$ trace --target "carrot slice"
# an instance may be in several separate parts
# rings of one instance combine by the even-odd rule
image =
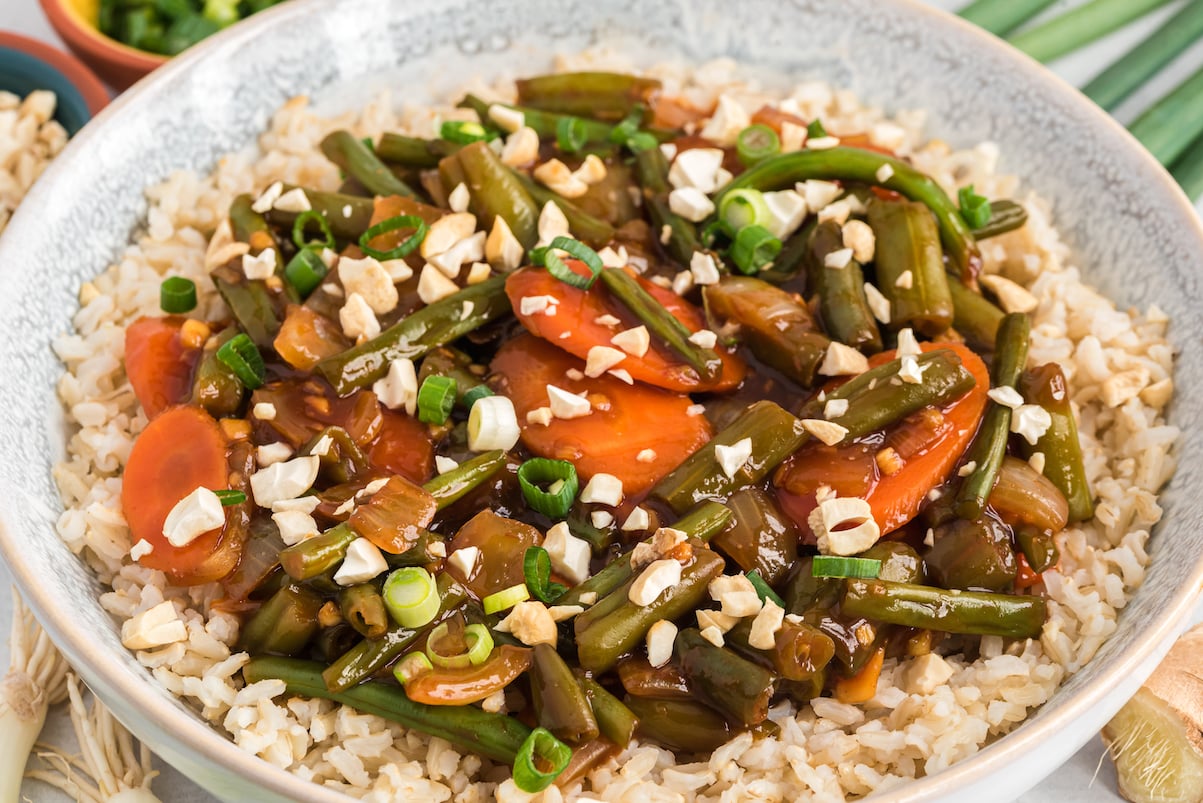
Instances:
[[[587,291],[569,285],[542,269],[527,268],[515,272],[507,279],[506,290],[518,318],[529,331],[577,357],[586,359],[591,348],[598,346],[614,347],[610,339],[621,331],[641,324],[599,281]],[[654,342],[642,357],[629,355],[615,367],[627,371],[634,379],[678,392],[721,391],[735,387],[743,380],[747,367],[739,356],[719,348],[724,367],[718,378],[709,382],[702,381],[694,370],[665,347]],[[693,333],[705,327],[701,311],[671,291],[637,277],[643,287]],[[549,315],[542,312],[522,314],[522,298],[548,296],[556,299],[555,314]],[[618,319],[620,323],[607,325],[605,316]],[[577,261],[568,260],[570,267]]]
[[[234,536],[229,525],[205,533],[183,547],[172,546],[163,534],[163,524],[168,514],[179,501],[200,487],[216,490],[229,488],[228,443],[217,422],[201,408],[189,405],[171,408],[157,416],[136,439],[123,475],[122,506],[134,543],[144,539],[153,549],[138,560],[141,565],[166,572],[179,585],[194,585],[221,579],[234,569],[241,555],[241,540]]]
[[[639,384],[629,385],[612,376],[575,380],[567,377],[568,370],[584,368],[580,360],[535,337],[523,334],[504,344],[490,365],[500,384],[500,390],[514,402],[522,432],[522,442],[533,453],[545,457],[572,461],[584,482],[600,471],[621,478],[627,497],[643,493],[709,440],[713,432],[704,416],[690,416],[691,398]],[[574,394],[585,390],[593,404],[593,413],[576,419],[554,419],[547,425],[527,423],[527,412],[549,405],[547,387],[549,383]]]
[[[916,515],[930,491],[945,482],[976,434],[986,404],[989,385],[988,370],[980,358],[963,344],[925,343],[922,350],[950,349],[955,352],[977,382],[970,391],[940,409],[941,419],[917,414],[887,431],[887,444],[898,443],[903,466],[892,474],[883,473],[875,458],[882,445],[880,440],[863,439],[847,446],[833,447],[814,442],[803,447],[780,468],[774,480],[781,505],[808,537],[814,538],[808,522],[809,513],[816,507],[815,493],[822,484],[833,489],[840,496],[859,496],[867,500],[883,535],[902,526]],[[870,358],[871,367],[894,358],[893,351]]]
[[[179,334],[184,319],[176,317],[142,317],[126,328],[124,347],[126,372],[136,396],[149,418],[153,418],[169,407],[186,401],[190,397],[193,372],[200,354],[200,350],[184,347]]]
[[[835,697],[839,702],[847,704],[859,704],[864,703],[872,699],[876,692],[877,683],[883,667],[885,651],[884,647],[878,647],[859,672],[848,678],[841,678],[836,681],[835,688]]]

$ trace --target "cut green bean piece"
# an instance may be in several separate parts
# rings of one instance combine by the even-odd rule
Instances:
[[[356,242],[369,227],[374,211],[373,199],[339,193],[325,192],[304,188],[303,190],[312,210],[323,218],[333,234],[341,241]],[[299,215],[295,212],[272,209],[267,214],[268,220],[274,224],[291,229]],[[305,233],[310,235],[322,233],[315,219],[312,223],[306,222]],[[296,188],[284,185],[284,193]]]
[[[549,202],[553,203],[561,210],[568,222],[570,233],[593,248],[602,248],[614,239],[615,230],[609,223],[587,212],[577,205],[550,189],[539,184],[521,172],[513,171],[515,177],[541,209]]]
[[[596,738],[599,734],[599,725],[585,692],[577,682],[573,672],[552,646],[543,642],[533,647],[530,678],[536,721],[558,738],[573,743],[581,743]]]
[[[691,690],[705,702],[724,714],[728,719],[748,728],[767,719],[769,702],[775,690],[775,677],[771,672],[723,647],[718,647],[703,638],[696,628],[680,630],[676,638],[674,651]]]
[[[340,130],[327,135],[321,142],[321,149],[325,156],[358,182],[374,196],[390,196],[417,197],[415,191],[395,175],[363,141],[349,132]]]
[[[583,690],[596,719],[601,735],[621,748],[628,746],[635,733],[639,721],[630,708],[596,681],[588,677],[578,676],[578,682]]]
[[[1005,316],[1004,312],[978,292],[966,286],[956,277],[950,277],[948,285],[953,305],[953,328],[971,344],[977,348],[993,351],[996,343],[999,328]]]
[[[653,232],[658,236],[670,255],[683,266],[689,265],[694,252],[702,250],[696,227],[670,209],[668,198],[671,188],[668,181],[669,165],[667,158],[659,148],[647,148],[636,153],[636,174],[643,191],[644,199]],[[669,238],[664,242],[662,233],[667,229]]]
[[[971,520],[981,517],[1005,456],[1010,432],[1011,408],[991,400],[977,434],[967,453],[966,465],[972,464],[974,468],[964,480],[957,494],[956,511],[960,517]],[[1008,387],[1014,389],[1020,374],[1025,367],[1029,343],[1030,321],[1025,314],[1013,313],[1005,317],[999,330],[997,345],[991,372],[992,388]]]
[[[206,343],[193,379],[192,402],[200,405],[217,419],[235,414],[241,405],[245,390],[245,386],[233,371],[216,357],[216,351],[238,333],[237,327],[230,326]]]
[[[990,202],[991,213],[988,221],[985,225],[973,229],[974,238],[979,241],[1021,228],[1027,223],[1028,214],[1025,207],[1013,201],[1003,199]]]
[[[706,548],[695,548],[691,562],[683,568],[680,582],[666,589],[649,605],[637,605],[628,599],[630,581],[612,592],[610,596],[619,595],[622,604],[582,630],[580,616],[575,622],[578,657],[581,667],[590,672],[603,672],[613,668],[621,657],[642,643],[653,624],[661,619],[676,619],[694,609],[706,596],[709,582],[723,572],[724,560],[718,555]]]
[[[239,639],[239,648],[254,654],[272,654],[290,656],[299,654],[319,630],[318,613],[324,603],[322,597],[312,591],[296,584],[289,584],[282,587],[256,611],[243,627]]]
[[[574,120],[579,129],[583,134],[585,144],[608,142],[612,127],[606,123],[581,117],[556,113],[527,106],[516,106],[508,104],[496,104],[490,103],[470,93],[459,103],[460,107],[472,108],[476,111],[482,122],[490,122],[489,110],[491,106],[497,105],[522,114],[524,126],[533,129],[541,139],[555,139],[562,120]]]
[[[373,583],[365,583],[343,589],[339,594],[338,601],[342,616],[354,629],[366,638],[373,639],[383,636],[390,626],[387,611],[381,593]]]
[[[315,370],[324,376],[340,395],[347,395],[356,390],[370,385],[387,374],[391,360],[404,358],[415,359],[509,313],[511,309],[505,290],[505,276],[498,276],[466,288],[405,317],[377,337],[318,363]],[[471,302],[471,313],[465,316],[462,311]]]
[[[471,210],[478,218],[482,227],[491,231],[496,217],[501,216],[525,249],[530,249],[538,238],[537,226],[540,210],[524,186],[483,140],[466,146],[440,163],[439,170],[448,192],[461,182],[465,183],[471,195]]]
[[[1046,603],[1041,597],[950,590],[878,580],[847,580],[840,610],[845,614],[897,625],[970,635],[992,635],[1010,638],[1039,638],[1046,616]]]
[[[247,243],[251,247],[249,253],[257,255],[267,248],[273,249],[275,256],[275,275],[283,277],[285,265],[279,243],[266,218],[253,209],[254,202],[251,196],[243,194],[235,198],[230,207],[229,216],[232,232],[236,240]],[[295,290],[286,282],[284,288],[289,300],[295,302],[300,300]]]
[[[865,283],[861,264],[852,258],[842,267],[827,266],[827,256],[844,248],[841,227],[832,220],[816,225],[810,240],[809,279],[809,291],[819,296],[819,312],[825,331],[835,340],[870,355],[881,350],[883,345],[876,321],[869,307],[864,288]]]
[[[1069,504],[1069,522],[1083,521],[1092,517],[1094,512],[1093,497],[1086,474],[1080,440],[1064,374],[1057,363],[1049,363],[1022,373],[1017,388],[1027,402],[1040,405],[1049,413],[1051,421],[1049,428],[1033,445],[1022,439],[1021,448],[1025,456],[1029,458],[1037,451],[1044,455],[1043,475],[1056,485]]]
[[[639,733],[672,749],[684,752],[708,755],[732,737],[732,726],[726,718],[704,704],[687,700],[628,697],[623,701],[639,719]]]
[[[424,139],[389,132],[382,135],[380,142],[375,146],[375,153],[383,161],[408,167],[429,169],[437,167],[441,159],[457,151],[461,146],[442,139]]]
[[[856,148],[839,147],[830,149],[796,151],[767,159],[730,182],[715,199],[719,205],[726,194],[741,188],[752,188],[766,191],[793,187],[796,182],[812,179],[855,181],[883,187],[927,205],[936,217],[943,248],[963,278],[972,281],[981,269],[981,257],[971,231],[961,217],[957,206],[934,180],[902,161],[876,152]],[[886,166],[892,171],[885,181],[878,180],[879,173]]]
[[[284,680],[288,694],[329,699],[352,707],[362,712],[376,715],[433,736],[443,738],[460,748],[506,764],[512,763],[532,729],[510,716],[489,713],[472,706],[434,706],[410,701],[400,686],[377,682],[337,691],[328,688],[324,682],[321,664],[315,662],[275,658],[254,658],[243,668],[243,676],[249,684],[268,679]]]
[[[556,602],[560,605],[580,605],[581,594],[596,593],[599,599],[604,598],[631,578],[632,574],[629,551],[617,557],[590,578],[570,589]],[[670,527],[686,533],[687,538],[694,538],[706,542],[729,525],[733,517],[732,511],[721,503],[710,501],[689,512]],[[650,536],[643,542],[650,545],[653,540]]]
[[[516,81],[519,104],[549,111],[605,120],[621,120],[640,104],[645,103],[653,92],[660,88],[659,80],[623,73],[589,72],[574,72],[543,75]]]
[[[953,306],[935,219],[926,206],[918,202],[873,200],[869,205],[868,220],[876,239],[876,285],[890,303],[890,325],[896,328],[910,326],[932,338],[947,331],[953,320]]]
[[[347,547],[359,536],[344,522],[319,535],[300,542],[281,551],[280,562],[286,573],[295,580],[307,580],[318,576],[336,567],[345,558]]]
[[[432,479],[423,486],[435,499],[440,510],[444,509],[460,499],[494,475],[505,465],[506,459],[505,451],[493,450],[476,456],[453,469]]]
[[[764,400],[750,405],[731,425],[721,431],[708,443],[688,458],[653,488],[651,495],[662,500],[680,514],[705,500],[722,500],[735,490],[758,482],[805,442],[809,437],[798,419],[773,402]],[[716,457],[715,446],[731,447],[746,438],[751,440],[751,457],[729,477],[721,467]]]

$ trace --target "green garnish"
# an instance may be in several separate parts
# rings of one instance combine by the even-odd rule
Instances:
[[[183,277],[176,276],[167,278],[162,282],[160,290],[160,305],[163,311],[170,314],[179,314],[189,312],[197,306],[197,295],[195,283],[191,280]]]

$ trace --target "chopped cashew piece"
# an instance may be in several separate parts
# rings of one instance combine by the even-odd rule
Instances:
[[[243,254],[241,261],[242,270],[248,280],[265,280],[274,275],[276,266],[276,251],[272,248],[268,248],[255,255],[248,253]]]
[[[643,357],[647,352],[650,346],[650,336],[646,326],[641,325],[620,332],[612,336],[610,341],[628,354],[638,357]]]
[[[333,577],[335,583],[344,587],[366,582],[388,570],[388,565],[379,548],[366,538],[357,538],[348,545],[345,559]]]
[[[448,564],[455,568],[466,578],[471,578],[476,565],[480,556],[480,548],[473,546],[456,549],[447,559]]]
[[[863,263],[872,262],[875,255],[875,236],[870,226],[862,220],[849,220],[842,228],[842,240],[844,245],[852,250],[852,257],[858,262]]]
[[[589,577],[591,550],[588,542],[571,534],[567,522],[559,522],[548,530],[543,545],[550,558],[553,569],[572,584],[577,585]]]
[[[549,399],[549,405],[553,415],[557,418],[564,419],[573,419],[589,415],[592,411],[591,405],[587,398],[567,391],[551,384],[546,386]]]
[[[588,192],[588,184],[575,175],[565,164],[558,159],[553,158],[535,168],[531,175],[545,186],[567,199],[577,198]]]
[[[633,509],[620,528],[625,532],[646,530],[650,525],[650,517],[648,511],[640,506],[638,506]]]
[[[692,222],[700,222],[715,212],[715,205],[705,193],[694,187],[683,187],[672,190],[668,196],[669,206],[672,212]]]
[[[316,479],[320,464],[320,458],[313,456],[305,456],[282,462],[276,463],[261,469],[250,476],[250,483],[254,500],[257,505],[264,508],[270,508],[277,501],[297,498],[311,487]]]
[[[699,285],[710,285],[717,284],[720,279],[720,274],[713,255],[702,251],[696,251],[691,255],[690,270],[694,282]]]
[[[178,547],[184,547],[206,532],[222,527],[226,521],[224,509],[220,500],[213,490],[202,487],[198,487],[175,504],[166,516],[163,524],[162,533],[171,545]]]
[[[681,582],[682,568],[679,561],[672,559],[662,559],[652,563],[636,578],[629,591],[628,596],[629,600],[636,605],[645,606],[652,604],[664,591],[675,586]]]
[[[188,638],[187,629],[171,601],[165,601],[139,613],[124,622],[121,629],[121,642],[127,649],[140,650],[147,650],[183,641]]]
[[[386,376],[375,382],[372,388],[381,404],[390,409],[404,408],[409,415],[415,414],[418,389],[416,370],[413,361],[407,358],[399,358],[391,361]]]
[[[512,133],[525,126],[525,116],[522,111],[499,104],[491,104],[487,110],[487,115],[499,128],[508,133]]]
[[[829,497],[821,502],[810,514],[808,522],[817,537],[817,545],[821,554],[844,556],[855,555],[868,549],[879,539],[880,531],[867,501],[858,497]]]
[[[623,361],[627,356],[624,351],[606,346],[592,346],[587,353],[586,365],[584,372],[587,377],[595,378],[600,376]]]
[[[911,694],[930,694],[949,680],[954,673],[953,667],[942,657],[936,653],[927,653],[912,660],[903,671],[901,687]]]
[[[272,519],[276,524],[283,542],[289,547],[318,534],[317,524],[311,515],[303,511],[297,510],[285,510],[272,513]]]
[[[399,295],[391,277],[378,260],[369,256],[362,259],[343,257],[338,261],[338,275],[346,292],[360,295],[367,303],[374,313],[378,315],[390,312],[397,307]]]
[[[476,217],[469,212],[446,214],[431,224],[420,246],[420,255],[426,259],[446,251],[462,240],[472,236],[475,231],[477,223]]]
[[[828,446],[833,446],[841,442],[847,436],[848,431],[845,427],[827,420],[817,419],[802,419],[801,426],[809,433]]]
[[[764,650],[772,649],[775,645],[775,635],[782,625],[785,611],[770,598],[765,600],[763,607],[752,622],[748,640],[751,647]]]
[[[581,492],[580,501],[584,503],[596,503],[614,506],[621,504],[623,497],[623,482],[617,477],[607,473],[597,473],[589,481]]]
[[[694,148],[677,154],[671,166],[669,174],[669,182],[674,188],[693,187],[705,193],[710,193],[718,189],[719,172],[725,155],[724,151],[718,148]]]
[[[541,210],[537,225],[538,237],[537,246],[547,246],[557,237],[570,235],[570,229],[568,221],[562,210],[552,201],[547,201]]]
[[[982,285],[994,293],[1003,309],[1009,313],[1026,313],[1034,311],[1039,304],[1038,299],[1024,287],[1002,276],[996,275],[983,275],[978,278]]]
[[[539,601],[523,601],[515,605],[511,612],[503,621],[506,628],[515,638],[529,646],[544,643],[555,646],[557,639],[557,629],[555,620],[546,606]]]
[[[1029,404],[1024,404],[1012,411],[1011,420],[1011,431],[1021,436],[1031,445],[1035,445],[1051,426],[1051,416],[1046,409],[1039,405]]]
[[[516,238],[507,222],[503,216],[499,215],[494,218],[494,222],[485,244],[485,257],[490,265],[501,271],[512,271],[519,267],[522,263],[524,252],[521,242]]]
[[[715,444],[715,458],[728,478],[733,479],[738,471],[745,465],[752,455],[752,443],[750,438],[744,438],[732,445]]]
[[[875,318],[880,322],[884,324],[889,324],[891,320],[891,303],[872,283],[866,282],[864,288],[868,305]]]
[[[419,276],[418,294],[422,302],[429,305],[457,293],[460,289],[458,285],[432,264],[428,263],[423,267]]]
[[[652,667],[659,667],[664,665],[671,659],[676,637],[678,633],[678,627],[671,621],[662,619],[654,623],[648,632],[646,639],[648,661]]]
[[[357,341],[371,339],[380,334],[381,327],[371,307],[365,299],[357,293],[350,293],[344,305],[339,311],[339,321],[344,333],[347,337]]]
[[[522,127],[510,135],[506,140],[499,159],[506,165],[512,167],[523,167],[532,163],[538,158],[539,146],[539,138],[537,132],[528,127]]]
[[[461,181],[448,196],[448,206],[453,212],[460,213],[466,212],[469,206],[471,195],[467,185]]]
[[[829,346],[822,363],[818,369],[819,374],[827,376],[858,375],[868,370],[868,362],[866,357],[858,351],[837,341],[833,341]]]
[[[702,609],[696,611],[696,616],[699,628],[703,630],[709,628],[713,628],[722,633],[726,633],[738,623],[739,618],[725,614],[717,610]]]
[[[717,647],[723,647],[725,643],[722,630],[721,632],[715,625],[701,629],[700,636],[712,644]]]

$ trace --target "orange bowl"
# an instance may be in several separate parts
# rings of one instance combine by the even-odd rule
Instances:
[[[98,0],[39,0],[51,24],[73,52],[111,86],[120,91],[125,89],[168,60],[167,56],[136,49],[100,33],[97,26],[99,7]]]

